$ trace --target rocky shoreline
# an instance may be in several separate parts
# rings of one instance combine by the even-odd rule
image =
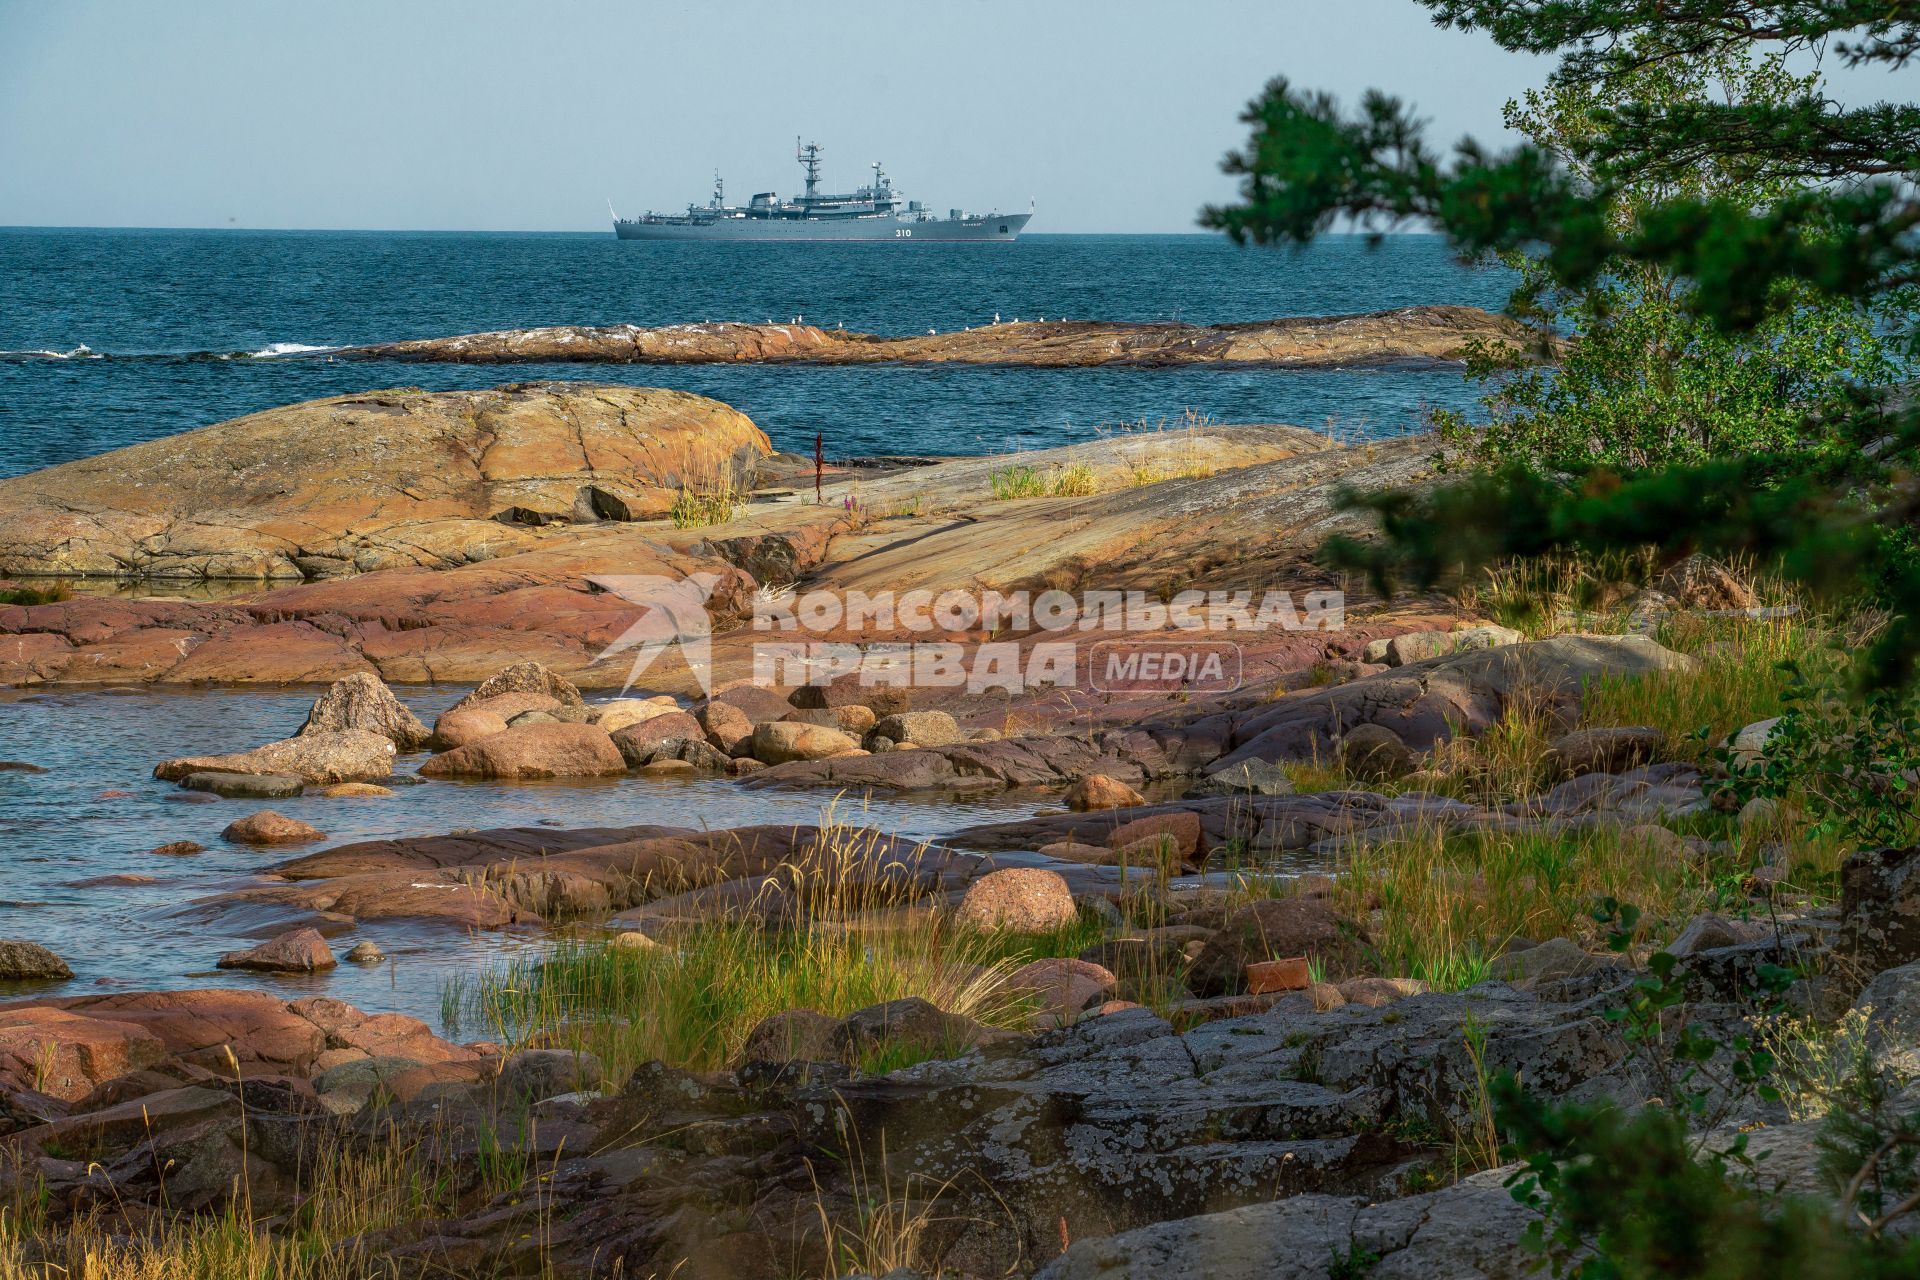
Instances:
[[[884,363],[998,365],[1056,368],[1106,366],[1190,366],[1314,368],[1455,364],[1464,359],[1471,343],[1506,346],[1518,354],[1531,350],[1536,339],[1519,323],[1472,307],[1435,305],[1343,316],[1302,317],[1209,326],[1080,320],[1015,320],[942,334],[888,337],[804,324],[699,323],[664,326],[561,326],[401,341],[348,348],[331,353],[335,358],[483,364],[541,362],[665,364],[772,363],[839,365]]]
[[[1718,618],[1771,619],[1725,568],[1694,560],[1622,602],[1609,630],[1576,617],[1533,638],[1455,600],[1351,599],[1343,628],[1245,634],[1231,689],[881,688],[856,678],[752,680],[753,601],[787,590],[1101,589],[1165,601],[1190,588],[1292,589],[1340,582],[1309,555],[1330,532],[1359,530],[1341,490],[1421,484],[1439,452],[1431,439],[1340,446],[1298,427],[1196,427],[1009,457],[865,468],[814,478],[726,406],[697,397],[579,384],[521,384],[487,392],[370,394],[294,407],[0,485],[5,570],[250,578],[259,589],[224,603],[79,597],[0,605],[0,682],[19,686],[327,682],[287,737],[186,756],[150,742],[155,780],[248,805],[224,840],[297,852],[174,908],[174,920],[250,938],[217,965],[306,984],[300,997],[220,988],[82,994],[34,986],[0,1006],[0,1193],[42,1206],[44,1261],[100,1225],[119,1236],[242,1204],[269,1234],[327,1198],[406,1205],[356,1222],[349,1245],[377,1272],[709,1279],[895,1271],[968,1277],[1268,1276],[1501,1277],[1526,1274],[1532,1210],[1506,1192],[1488,1080],[1512,1072],[1542,1103],[1645,1103],[1664,1087],[1672,1043],[1628,1018],[1650,980],[1669,984],[1715,1063],[1782,1015],[1857,1024],[1868,1058],[1905,1062],[1920,1022],[1920,852],[1819,847],[1764,801],[1728,808],[1715,757],[1672,728],[1599,718],[1607,698],[1709,678],[1726,649],[1668,647]],[[359,797],[471,783],[659,787],[661,822],[416,831],[342,843],[269,807],[289,796]],[[538,958],[444,993],[443,1028],[314,994],[343,965],[384,963],[364,925],[396,921],[449,936],[520,932],[549,939]],[[627,658],[605,655],[634,610],[604,579],[615,573],[710,577],[711,693],[675,664],[626,697]],[[836,797],[1020,795],[1046,807],[909,841],[838,811]],[[1723,1089],[1714,1134],[1745,1131],[1791,1190],[1816,1192],[1815,1129],[1779,1098]],[[669,788],[697,776],[756,795],[803,788],[825,803],[820,822],[708,825]],[[59,984],[72,972],[41,945],[0,944],[7,979]],[[428,725],[387,687],[407,680],[475,684]],[[1656,894],[1641,930],[1610,947],[1595,899]],[[968,654],[999,642],[1026,658],[1043,635],[971,626],[934,635]],[[700,468],[725,472],[720,519],[672,516]],[[1731,744],[1764,752],[1768,726],[1731,724]]]

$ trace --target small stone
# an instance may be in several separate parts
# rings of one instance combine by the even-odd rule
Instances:
[[[226,827],[222,833],[223,838],[232,842],[259,845],[267,845],[305,842],[324,838],[325,833],[309,824],[292,819],[271,810],[261,810]]]
[[[314,702],[299,733],[305,735],[356,730],[380,734],[392,741],[399,750],[412,751],[425,747],[431,735],[424,724],[401,702],[376,674],[361,672],[338,680]]]
[[[56,980],[71,978],[73,974],[66,962],[46,947],[30,941],[15,939],[0,939],[0,980],[17,981]]]
[[[1664,747],[1664,735],[1658,728],[1640,726],[1581,729],[1561,736],[1550,745],[1544,764],[1558,777],[1572,777],[1592,773],[1621,773],[1654,760]]]
[[[1514,644],[1524,640],[1523,634],[1511,628],[1489,624],[1450,632],[1435,631],[1411,632],[1389,638],[1383,646],[1384,661],[1390,666],[1401,666],[1447,655]],[[1365,655],[1368,661],[1375,661],[1371,644]]]
[[[678,709],[671,702],[664,704],[650,700],[620,699],[591,708],[589,722],[611,734],[635,724],[674,712]]]
[[[1039,847],[1038,852],[1046,856],[1085,865],[1117,865],[1120,860],[1120,852],[1108,848],[1103,845],[1091,845],[1070,840],[1050,843]]]
[[[1745,834],[1766,833],[1776,830],[1782,821],[1782,810],[1778,802],[1770,797],[1757,796],[1744,803],[1737,816],[1737,826]]]
[[[1369,1007],[1382,1007],[1409,996],[1423,993],[1428,990],[1427,984],[1417,979],[1376,977],[1358,977],[1340,983],[1337,989],[1344,1002]]]
[[[629,930],[615,934],[609,941],[609,945],[618,949],[640,952],[664,950],[660,943],[643,932]]]
[[[1138,806],[1146,803],[1144,797],[1130,786],[1106,775],[1095,773],[1086,775],[1074,782],[1066,793],[1065,802],[1069,810],[1082,812]]]
[[[1757,941],[1770,936],[1772,931],[1768,925],[1755,921],[1740,921],[1710,913],[1703,913],[1693,919],[1677,938],[1663,949],[1677,957],[1690,956],[1702,951]]]
[[[362,940],[354,945],[347,953],[345,958],[349,961],[362,964],[370,964],[377,963],[385,959],[384,953],[376,944],[369,940]]]
[[[205,846],[191,840],[182,840],[166,843],[149,851],[154,854],[166,856],[182,856],[195,854],[205,851]]]
[[[252,948],[227,953],[219,959],[216,967],[276,972],[313,972],[334,967],[337,962],[322,935],[311,927],[293,930]]]
[[[1305,990],[1312,985],[1307,957],[1300,956],[1248,963],[1245,973],[1245,989],[1248,994],[1257,995],[1283,991]]]

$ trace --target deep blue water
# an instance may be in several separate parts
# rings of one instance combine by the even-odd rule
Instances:
[[[1475,393],[1454,371],[1086,370],[525,365],[473,367],[354,362],[253,354],[544,324],[793,319],[891,334],[951,329],[1001,316],[1226,322],[1442,302],[1500,308],[1510,283],[1504,271],[1461,267],[1437,237],[1398,236],[1371,250],[1361,238],[1329,237],[1305,251],[1241,250],[1210,236],[1029,236],[1012,245],[940,247],[648,244],[600,235],[0,229],[0,477],[290,402],[384,386],[468,387],[539,378],[589,379],[677,387],[717,397],[747,412],[784,448],[809,449],[818,430],[834,457],[877,452],[976,453],[1069,442],[1110,424],[1199,412],[1220,420],[1328,424],[1357,436],[1413,430],[1427,405],[1465,406]]]

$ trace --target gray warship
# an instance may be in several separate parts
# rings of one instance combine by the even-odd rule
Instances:
[[[725,204],[723,183],[717,173],[710,203],[675,214],[646,213],[636,218],[613,218],[618,239],[660,241],[763,241],[935,243],[1014,241],[1034,212],[973,214],[953,209],[942,219],[918,201],[907,200],[895,189],[879,162],[873,163],[873,181],[849,194],[822,194],[818,191],[821,147],[812,143],[802,146],[796,138],[796,158],[806,172],[804,194],[784,201],[773,192],[756,193],[745,207]]]

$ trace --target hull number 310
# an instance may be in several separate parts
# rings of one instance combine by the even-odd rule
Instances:
[[[911,238],[913,230],[905,228],[898,228],[894,233],[896,238]]]

